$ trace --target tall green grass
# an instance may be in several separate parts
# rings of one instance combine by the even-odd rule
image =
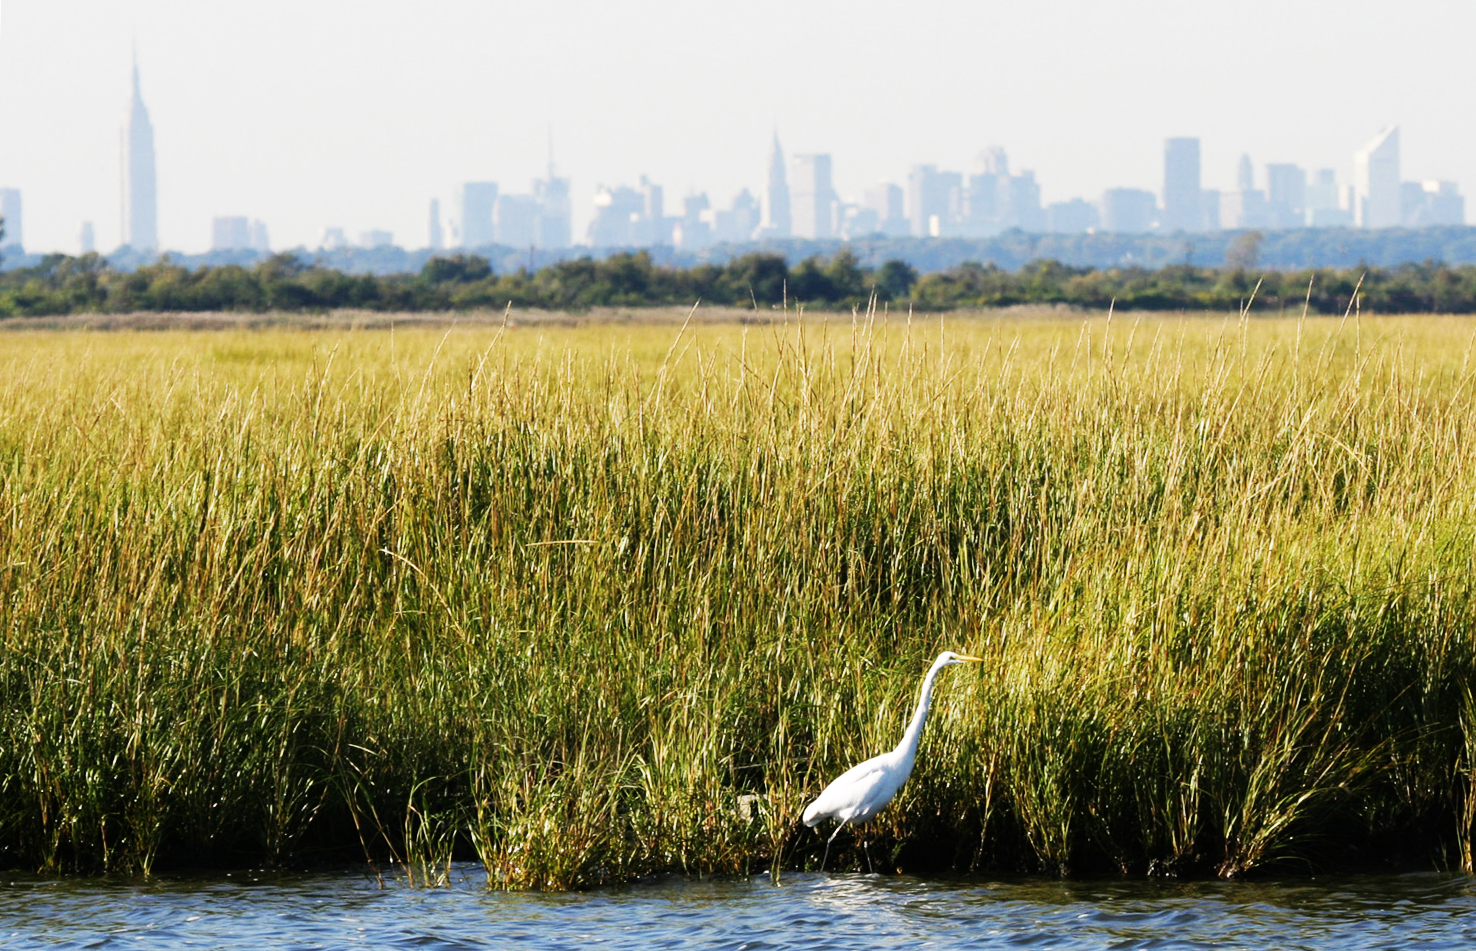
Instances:
[[[886,867],[1237,875],[1286,862],[1335,867],[1395,860],[1470,866],[1476,778],[1472,579],[1476,462],[1469,350],[1476,322],[1447,318],[1280,322],[854,318],[743,327],[592,327],[536,331],[11,335],[0,373],[0,862],[45,871],[149,871],[160,864],[298,862],[359,857],[400,864],[415,882],[444,882],[453,856],[477,856],[499,887],[575,888],[669,869],[706,874],[813,866],[824,840],[797,822],[803,803],[845,766],[895,744],[929,658],[948,646],[992,661],[944,676],[913,779],[868,834]],[[841,835],[842,861],[860,862],[858,840]]]

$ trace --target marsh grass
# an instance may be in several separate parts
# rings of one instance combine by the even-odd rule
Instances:
[[[992,663],[944,677],[913,782],[865,834],[887,867],[1241,875],[1270,864],[1379,862],[1393,840],[1419,861],[1469,866],[1476,797],[1472,569],[1475,484],[1469,320],[944,320],[861,314],[750,327],[708,325],[9,335],[0,386],[0,848],[4,863],[50,871],[149,871],[161,863],[292,863],[355,855],[400,866],[414,883],[444,883],[454,856],[477,856],[497,887],[579,888],[667,869],[710,875],[814,865],[824,839],[796,822],[805,800],[845,766],[895,744],[928,659],[944,646],[986,655]],[[860,836],[841,835],[831,860],[860,865]]]

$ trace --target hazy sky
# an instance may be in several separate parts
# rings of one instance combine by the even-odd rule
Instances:
[[[583,237],[596,184],[633,184],[643,172],[665,187],[668,214],[688,192],[705,191],[722,208],[742,186],[760,191],[774,127],[787,152],[830,152],[839,193],[851,197],[881,179],[903,183],[910,165],[927,162],[967,172],[980,149],[1002,143],[1015,167],[1035,170],[1047,203],[1120,185],[1161,190],[1163,138],[1183,134],[1202,138],[1205,187],[1229,187],[1241,152],[1250,153],[1260,178],[1268,161],[1334,168],[1346,184],[1353,150],[1389,122],[1401,124],[1405,179],[1447,178],[1476,191],[1476,124],[1471,121],[1476,5],[1472,0],[1239,0],[1227,4],[1186,0],[1021,0],[1001,2],[746,0],[740,3],[661,0],[511,2],[335,0],[0,0],[0,186],[23,189],[27,249],[76,251],[80,222],[93,220],[102,251],[119,243],[119,131],[129,91],[131,45],[136,39],[144,94],[156,131],[160,239],[168,249],[207,250],[212,216],[239,213],[265,221],[274,247],[315,245],[324,226],[390,229],[403,247],[425,246],[428,202],[467,180],[495,180],[506,191],[526,191],[545,166],[550,128],[559,169],[573,179],[576,238]]]

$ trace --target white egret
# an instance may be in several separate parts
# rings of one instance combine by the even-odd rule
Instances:
[[[829,784],[803,812],[802,819],[807,827],[813,827],[828,818],[837,820],[837,826],[828,839],[821,869],[825,866],[830,846],[839,831],[847,825],[858,825],[872,819],[894,798],[912,771],[921,735],[928,713],[935,679],[942,669],[955,664],[984,662],[982,658],[945,651],[937,657],[923,681],[916,710],[899,744],[891,751],[878,755],[850,768]],[[863,846],[870,866],[869,849],[863,840]]]

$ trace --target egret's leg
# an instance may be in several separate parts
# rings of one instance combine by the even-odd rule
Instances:
[[[868,872],[874,874],[874,868],[869,853],[869,843],[867,840],[863,840],[863,850],[866,856],[868,864]]]
[[[820,870],[823,871],[828,857],[828,852],[832,842],[839,832],[844,827],[844,823],[838,823],[831,836],[827,838],[825,851],[822,860],[822,864]]]

